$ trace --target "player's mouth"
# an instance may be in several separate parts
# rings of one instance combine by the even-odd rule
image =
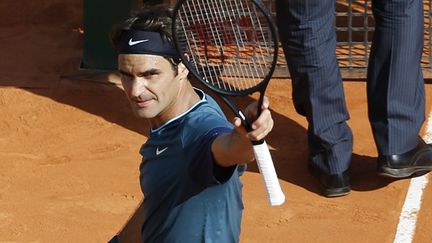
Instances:
[[[146,108],[150,106],[153,101],[153,99],[148,99],[150,100],[140,101],[136,101],[134,102],[137,107],[140,108]]]

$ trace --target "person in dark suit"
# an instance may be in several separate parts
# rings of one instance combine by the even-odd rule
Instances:
[[[297,112],[308,119],[308,142],[310,153],[308,168],[319,179],[321,192],[324,196],[331,197],[347,195],[350,191],[349,171],[352,152],[352,132],[346,122],[349,118],[345,102],[342,80],[335,52],[336,47],[335,18],[335,0],[276,0],[278,28],[292,81],[294,104]],[[368,66],[367,81],[368,114],[378,152],[377,165],[379,174],[395,178],[406,178],[424,174],[432,170],[432,146],[425,143],[418,135],[425,118],[425,100],[424,83],[420,63],[423,46],[423,1],[402,1],[372,0],[372,7],[376,25]]]

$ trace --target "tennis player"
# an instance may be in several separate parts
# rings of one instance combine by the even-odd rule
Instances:
[[[147,142],[140,148],[140,153],[143,157],[140,167],[140,184],[144,195],[143,210],[142,241],[148,243],[186,242],[190,243],[217,242],[229,243],[239,241],[243,205],[242,200],[242,184],[239,178],[245,169],[244,163],[252,161],[254,156],[250,140],[262,140],[272,129],[273,123],[267,98],[263,104],[263,110],[259,117],[251,124],[254,130],[248,133],[244,130],[238,117],[232,123],[228,122],[217,103],[208,95],[202,91],[193,87],[188,78],[188,69],[180,62],[179,55],[171,41],[171,12],[162,6],[146,10],[129,19],[112,33],[112,42],[118,54],[118,68],[124,90],[136,115],[147,120],[151,126]],[[254,117],[258,103],[254,102],[247,107],[245,112],[249,118]],[[115,242],[119,238],[115,237],[110,242]]]

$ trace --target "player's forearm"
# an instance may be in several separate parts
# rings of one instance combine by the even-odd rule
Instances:
[[[272,129],[273,127],[273,120],[269,108],[269,102],[267,98],[264,98],[261,115],[252,123],[252,131],[247,132],[243,126],[241,121],[238,117],[234,119],[233,124],[235,128],[230,134],[223,134],[216,138],[212,145],[212,151],[217,163],[221,166],[231,166],[240,163],[246,163],[252,161],[254,157],[253,149],[250,141],[258,141],[265,138]],[[246,108],[246,114],[250,117],[255,117],[256,103],[253,103]]]
[[[250,141],[243,135],[238,133],[234,130],[232,133],[222,134],[216,138],[212,145],[212,149],[213,155],[219,165],[224,167],[228,167],[237,164],[241,164],[249,162],[253,160],[254,156],[252,146]]]

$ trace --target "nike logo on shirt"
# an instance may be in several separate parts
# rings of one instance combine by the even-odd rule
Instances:
[[[156,151],[156,155],[159,155],[166,151],[168,148],[169,147],[162,148],[164,149],[159,150],[159,147],[157,147]]]
[[[149,39],[141,40],[133,41],[132,37],[131,39],[130,39],[128,44],[130,45],[128,46],[131,46],[141,43],[149,41]]]

